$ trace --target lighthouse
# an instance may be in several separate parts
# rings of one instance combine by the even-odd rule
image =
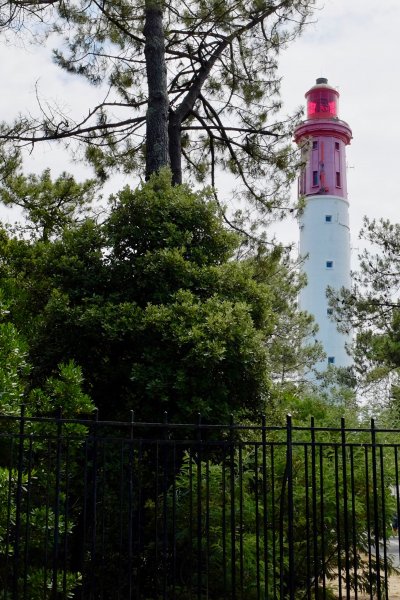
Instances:
[[[318,78],[315,85],[305,94],[307,107],[307,118],[295,129],[295,141],[303,150],[305,161],[305,166],[300,176],[298,186],[299,197],[305,198],[305,207],[299,221],[300,231],[300,255],[304,261],[303,269],[307,277],[307,286],[301,291],[299,300],[300,308],[312,314],[319,327],[316,337],[322,344],[327,359],[316,366],[321,372],[329,365],[340,367],[350,366],[351,360],[345,349],[346,342],[351,341],[351,336],[338,332],[336,323],[332,319],[332,312],[329,307],[326,292],[328,286],[338,290],[343,287],[350,288],[350,248],[349,203],[347,195],[346,168],[346,147],[352,139],[352,133],[348,124],[339,118],[339,92],[329,85],[327,78]]]

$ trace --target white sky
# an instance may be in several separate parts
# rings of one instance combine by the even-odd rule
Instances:
[[[314,24],[308,26],[301,37],[293,43],[281,54],[279,71],[282,77],[282,96],[287,113],[304,104],[304,93],[314,84],[316,77],[325,76],[340,92],[340,117],[349,123],[353,131],[353,141],[347,152],[351,230],[355,256],[358,243],[357,238],[363,215],[388,218],[393,221],[399,221],[397,174],[400,170],[399,151],[400,45],[400,0],[319,0],[319,8],[316,12]],[[78,106],[85,110],[96,102],[98,90],[90,88],[82,79],[65,74],[52,64],[48,49],[34,46],[19,47],[1,45],[0,79],[3,83],[0,99],[0,120],[8,120],[20,112],[35,111],[35,83],[38,82],[42,95],[58,101],[68,109],[75,110]],[[55,145],[48,144],[35,151],[27,158],[26,170],[39,172],[49,165],[56,176],[63,169],[72,172],[79,178],[89,175],[82,165],[72,164],[68,155]],[[297,224],[287,221],[276,230],[284,243],[297,240]]]

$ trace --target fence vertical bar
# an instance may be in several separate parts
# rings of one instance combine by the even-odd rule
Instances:
[[[236,527],[235,504],[235,462],[234,439],[234,422],[233,415],[230,415],[230,422],[229,434],[230,440],[230,522],[231,554],[231,594],[232,600],[235,600],[236,596]]]
[[[158,437],[155,444],[155,480],[154,484],[155,488],[154,493],[154,532],[155,540],[154,538],[155,554],[155,564],[159,565],[159,496],[159,462],[160,442]],[[155,592],[157,598],[159,595],[159,568],[154,576],[155,588]],[[190,535],[192,529],[190,523]],[[191,520],[191,513],[190,518]]]
[[[57,415],[56,452],[56,461],[55,465],[56,471],[55,489],[54,510],[54,523],[53,546],[53,558],[52,581],[52,593],[54,598],[56,598],[58,587],[58,566],[59,544],[60,508],[60,504],[61,492],[60,488],[61,482],[61,447],[62,425],[61,419],[62,415],[60,408]]]
[[[93,443],[92,474],[92,500],[91,531],[92,535],[91,546],[91,573],[90,588],[93,598],[96,598],[97,568],[97,485],[98,471],[97,464],[98,442],[98,424],[99,416],[97,408],[94,413],[93,428]]]
[[[366,492],[366,506],[367,528],[368,559],[369,586],[369,590],[370,600],[373,600],[372,574],[372,549],[371,526],[371,517],[370,494],[370,474],[368,452],[368,445],[364,445],[365,465],[365,470]]]
[[[137,554],[138,552],[137,560],[139,565],[140,559],[140,555],[138,554],[142,552],[142,537],[143,539],[142,530],[143,525],[142,522],[142,506],[143,502],[142,497],[142,472],[143,448],[143,443],[140,438],[138,441],[138,454],[137,458],[138,464],[138,487],[137,498],[138,506],[137,529]],[[139,600],[140,596],[141,582],[141,571],[139,567],[136,571],[136,583],[135,587],[136,591],[136,596]]]
[[[12,519],[12,501],[13,471],[13,462],[12,458],[14,453],[13,451],[14,447],[14,438],[12,438],[10,445],[10,462],[8,476],[7,508],[6,526],[5,547],[5,570],[8,576],[5,578],[3,594],[3,600],[5,600],[9,597],[8,590],[9,557],[10,553],[10,535]]]
[[[347,460],[346,437],[345,420],[342,416],[341,421],[341,439],[342,461],[342,470],[343,492],[343,507],[344,529],[345,562],[346,580],[346,596],[347,600],[350,600],[350,568],[349,545],[349,530],[348,507],[348,494],[347,471]]]
[[[380,563],[380,538],[379,515],[379,507],[378,484],[377,464],[376,447],[377,446],[376,437],[375,420],[371,418],[371,441],[372,445],[371,449],[372,453],[372,467],[373,489],[374,538],[376,565],[376,576],[377,596],[378,600],[381,600],[381,586]]]
[[[129,443],[128,466],[129,470],[128,481],[128,599],[131,600],[133,593],[133,581],[132,577],[133,573],[133,512],[134,508],[133,493],[133,479],[134,457],[133,453],[134,441],[134,411],[131,409],[130,414]],[[121,509],[122,507],[122,493],[121,495]],[[120,460],[124,460],[122,456]]]
[[[88,588],[86,568],[86,548],[88,541],[87,539],[88,535],[88,473],[89,451],[88,444],[89,446],[89,439],[86,439],[84,443],[84,457],[83,480],[83,492],[82,505],[83,503],[82,525],[83,531],[81,549],[81,562],[83,574],[82,589],[82,593],[85,594]]]
[[[355,490],[354,467],[355,469],[354,460],[354,450],[353,446],[350,446],[350,461],[351,483],[351,495],[352,517],[352,543],[353,547],[354,577],[354,590],[355,600],[358,600],[358,562],[357,541],[356,530],[357,526],[356,521],[356,501]]]
[[[305,482],[305,510],[306,532],[306,560],[307,600],[311,600],[311,564],[310,566],[311,558],[311,548],[310,539],[311,535],[310,528],[310,512],[309,489],[309,481],[308,458],[308,447],[305,442],[304,447]]]
[[[399,541],[400,537],[399,528],[400,530],[399,524],[400,525],[399,521],[400,515],[400,506],[399,473],[398,448],[398,446],[396,445],[394,446],[395,460],[395,480],[396,502],[396,509],[395,520],[394,525],[396,525],[396,533],[398,540],[398,554],[400,560],[400,545]]]
[[[260,525],[259,502],[259,471],[258,456],[259,444],[255,442],[254,447],[255,454],[254,459],[255,483],[255,491],[256,531],[256,574],[257,596],[257,600],[260,600],[261,589],[260,586]]]
[[[293,486],[293,453],[292,420],[290,413],[287,417],[287,466],[288,488],[288,533],[289,563],[289,596],[290,600],[294,600],[295,596],[295,573],[294,550],[294,509]]]
[[[276,581],[277,577],[276,552],[276,539],[275,496],[275,464],[274,449],[274,445],[272,442],[270,445],[270,463],[271,481],[270,485],[271,493],[271,511],[272,541],[272,569],[273,577],[272,596],[274,597],[276,593],[277,583]]]
[[[201,414],[198,412],[197,419],[197,438],[198,456],[197,479],[197,596],[198,600],[201,600],[202,592],[202,456],[201,433]]]
[[[388,565],[387,548],[386,525],[386,510],[385,493],[384,470],[384,465],[383,448],[380,444],[379,448],[380,462],[380,475],[381,497],[381,505],[382,527],[383,554],[384,568],[384,597],[389,599],[388,590]]]
[[[278,528],[279,536],[279,570],[280,574],[279,589],[279,596],[282,600],[284,597],[284,524],[285,502],[285,497],[284,499],[287,474],[286,475],[287,467],[286,463],[282,479],[281,490],[280,494],[279,507],[279,530]]]
[[[325,523],[324,500],[324,484],[323,471],[324,467],[323,456],[323,447],[322,443],[319,447],[319,465],[320,475],[319,479],[320,495],[320,523],[321,539],[320,552],[321,556],[322,596],[325,600],[326,596],[326,584],[325,561]]]
[[[337,546],[337,558],[338,580],[338,584],[339,598],[343,597],[342,596],[342,571],[341,548],[341,517],[340,502],[339,475],[339,455],[338,446],[336,445],[334,446],[335,468],[335,493],[336,515]]]
[[[123,556],[125,547],[124,543],[125,537],[125,518],[124,509],[125,479],[124,469],[125,459],[125,450],[126,440],[120,440],[119,451],[119,528],[119,554]],[[118,591],[117,600],[120,600],[120,592],[124,585],[123,580],[125,573],[124,562],[119,560],[118,571]],[[128,571],[129,569],[129,531],[128,533]],[[128,505],[127,509],[128,513],[128,521],[129,519],[129,485],[128,488]],[[129,466],[129,458],[128,460],[128,468]]]
[[[314,593],[316,598],[318,598],[319,578],[318,555],[318,530],[317,507],[317,484],[316,461],[316,448],[315,425],[314,417],[311,417],[310,425],[311,433],[311,480],[312,502],[312,508],[313,552],[314,576]]]
[[[176,596],[176,585],[177,563],[177,556],[176,533],[176,502],[177,498],[176,479],[176,444],[174,440],[172,451],[172,518],[172,587],[172,596],[173,600],[175,600]]]
[[[18,600],[18,586],[19,566],[20,556],[19,547],[21,524],[22,496],[23,461],[24,457],[25,418],[25,405],[21,405],[21,409],[19,423],[19,437],[18,450],[17,473],[16,507],[15,518],[15,530],[14,553],[14,557],[13,588],[13,592],[12,596],[13,600]]]
[[[102,573],[103,575],[106,555],[106,538],[105,534],[106,526],[106,512],[105,507],[106,501],[107,479],[106,452],[107,442],[102,435],[99,446],[99,466],[98,470],[99,474],[98,491],[98,512],[99,516],[98,520],[99,526],[99,530],[97,536],[97,555],[99,556],[98,565],[98,573]]]
[[[265,586],[264,598],[268,599],[269,595],[268,558],[268,525],[269,513],[267,503],[267,452],[266,429],[266,416],[262,414],[262,443],[263,471],[262,491],[263,497],[263,512],[264,510],[263,518],[264,530],[263,534],[264,536],[264,588]]]
[[[28,575],[29,553],[30,520],[30,508],[31,492],[32,470],[32,447],[33,441],[32,434],[30,434],[29,439],[29,445],[27,465],[27,482],[26,487],[27,493],[26,506],[25,515],[26,513],[25,536],[24,561],[24,573],[23,596],[24,600],[27,598]]]
[[[168,441],[169,437],[168,424],[168,415],[166,411],[164,413],[164,425],[163,429],[164,437],[163,444],[161,445],[162,453],[162,497],[163,525],[162,548],[162,569],[163,575],[162,594],[163,600],[167,599],[168,591]]]
[[[70,489],[69,485],[70,483],[69,466],[70,452],[69,445],[69,441],[67,438],[65,449],[65,495],[64,518],[64,527],[63,570],[63,592],[65,599],[67,592],[67,579],[68,557],[68,537],[67,533],[69,529],[69,501]]]
[[[226,556],[226,446],[224,446],[224,450],[222,464],[222,555],[223,577],[223,585],[224,599],[226,600],[227,588]]]
[[[242,444],[240,441],[238,451],[238,466],[239,488],[239,549],[240,571],[240,599],[244,600],[244,549],[243,536],[244,524],[243,520],[244,516],[243,485],[243,453]]]

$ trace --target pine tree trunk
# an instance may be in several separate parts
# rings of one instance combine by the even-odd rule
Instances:
[[[157,172],[163,167],[169,165],[168,118],[168,112],[169,104],[168,100],[163,22],[163,15],[160,0],[145,0],[145,24],[144,28],[146,69],[148,85],[148,106],[146,120],[146,180],[153,173]]]

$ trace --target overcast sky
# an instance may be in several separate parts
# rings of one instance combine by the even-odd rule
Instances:
[[[320,0],[314,24],[308,26],[303,35],[281,54],[279,71],[282,78],[282,95],[287,113],[304,104],[304,94],[315,82],[316,77],[325,76],[340,92],[340,117],[349,123],[353,131],[353,140],[347,154],[351,228],[354,254],[358,245],[357,238],[363,215],[388,218],[393,221],[400,221],[399,208],[399,183],[396,178],[400,171],[399,151],[400,73],[400,0]],[[53,98],[72,111],[81,104],[84,109],[96,102],[97,91],[89,88],[82,79],[65,74],[53,65],[47,49],[34,46],[17,47],[1,45],[0,78],[3,84],[0,96],[0,120],[9,120],[18,113],[30,110],[35,112],[35,85],[37,81],[42,95]],[[39,172],[48,165],[56,174],[65,169],[82,178],[86,172],[80,164],[72,164],[67,154],[53,145],[47,145],[27,158],[27,169]],[[297,238],[297,224],[289,222],[279,228],[279,234],[286,243]]]

